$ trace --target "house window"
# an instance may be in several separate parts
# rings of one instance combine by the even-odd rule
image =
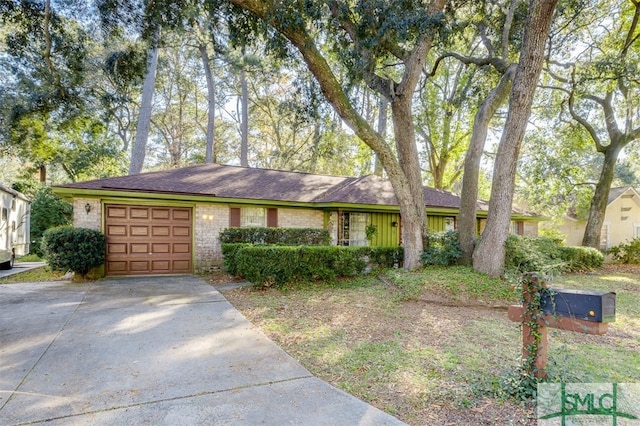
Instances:
[[[366,229],[370,222],[370,215],[367,213],[349,213],[347,212],[342,214],[342,245],[353,246],[368,246],[369,242],[366,236]]]
[[[445,217],[444,222],[444,230],[447,231],[452,231],[456,229],[455,217]]]
[[[8,212],[7,208],[2,208],[1,219],[2,221],[6,221],[8,217]]]
[[[610,224],[605,222],[602,226],[600,238],[600,248],[602,251],[606,250],[610,248]]]
[[[16,199],[14,198],[12,198],[11,209],[13,211],[17,210],[16,209]]]
[[[510,231],[512,234],[519,235],[524,235],[524,222],[522,221],[511,221],[511,227]]]
[[[277,208],[247,207],[230,207],[230,227],[278,227],[278,219]]]
[[[241,208],[241,222],[240,226],[245,227],[264,227],[266,224],[266,209],[262,208],[249,207]]]
[[[633,238],[636,239],[640,238],[640,223],[634,223],[634,229]]]

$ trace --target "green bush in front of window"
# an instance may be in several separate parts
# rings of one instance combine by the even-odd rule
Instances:
[[[428,236],[428,241],[429,243],[422,255],[422,260],[425,265],[434,265],[447,266],[455,264],[461,256],[462,253],[458,239],[458,231],[451,230],[434,233],[430,233]]]
[[[260,227],[233,227],[225,230],[220,233],[220,240],[222,244],[230,243],[269,244],[292,245],[329,245],[330,241],[330,236],[328,230],[313,228],[282,228]]]
[[[318,280],[331,280],[341,277],[358,275],[371,268],[380,267],[392,267],[400,262],[403,256],[402,248],[368,247],[312,246],[287,246],[267,245],[223,244],[223,251],[225,268],[230,273],[243,277],[252,283],[262,286],[278,286],[298,282],[306,282]]]

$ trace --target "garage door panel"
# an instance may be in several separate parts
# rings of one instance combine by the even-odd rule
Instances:
[[[129,270],[132,272],[149,272],[151,271],[150,266],[150,262],[145,260],[146,261],[138,260],[133,260],[129,262]]]
[[[152,219],[155,220],[169,220],[171,216],[170,212],[171,210],[167,208],[153,208],[152,211]]]
[[[191,251],[191,246],[190,244],[182,243],[173,243],[172,246],[173,246],[173,250],[172,252],[176,254],[179,253],[184,253],[182,254],[190,253]]]
[[[127,226],[125,225],[107,225],[107,237],[111,237],[115,236],[122,237],[126,237],[128,234],[127,230],[128,230]]]
[[[144,208],[131,207],[129,210],[129,215],[130,219],[134,220],[138,219],[139,220],[148,220],[149,218],[149,208],[143,207]]]
[[[127,254],[127,249],[128,245],[125,243],[111,243],[113,244],[108,244],[107,249],[107,253],[110,255]]]
[[[139,254],[145,254],[149,253],[149,245],[146,243],[132,243],[128,246],[130,246],[130,252],[132,255]]]
[[[152,251],[154,254],[158,254],[162,253],[166,254],[170,253],[170,244],[168,243],[156,243],[152,244]]]
[[[185,226],[174,226],[173,229],[173,236],[176,237],[190,237],[190,229],[192,228]]]
[[[106,211],[106,217],[109,218],[126,218],[127,216],[127,209],[126,207],[114,206],[107,206]]]
[[[157,260],[152,262],[152,267],[154,271],[163,272],[169,272],[171,271],[170,267],[171,263],[170,260]]]
[[[173,209],[173,220],[176,221],[190,221],[191,217],[190,212],[191,211],[183,209],[179,210],[175,209],[174,211]]]
[[[108,261],[106,265],[107,273],[108,274],[119,274],[126,273],[127,269],[127,262],[125,261]]]
[[[171,227],[169,226],[158,226],[154,225],[153,227],[152,225],[152,236],[155,237],[169,237],[171,234]]]
[[[179,272],[190,272],[191,270],[191,262],[186,260],[174,260],[172,263],[172,267],[174,271]]]
[[[192,208],[106,205],[105,229],[107,230],[107,256],[106,269],[108,275],[165,274],[192,272]]]
[[[149,235],[149,230],[148,226],[132,225],[130,227],[130,235],[133,237],[145,237]]]

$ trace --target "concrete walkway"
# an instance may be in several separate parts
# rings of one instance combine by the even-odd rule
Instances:
[[[98,425],[401,425],[397,419],[317,379],[251,324],[215,289],[195,276],[109,279],[90,284],[52,283],[0,285],[0,424]]]

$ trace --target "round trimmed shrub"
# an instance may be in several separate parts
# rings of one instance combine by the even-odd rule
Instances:
[[[101,232],[94,230],[83,228],[75,228],[67,226],[49,229],[44,233],[41,246],[42,251],[51,268],[55,270],[68,271],[72,271],[85,277],[90,270],[105,263],[106,238]]]

